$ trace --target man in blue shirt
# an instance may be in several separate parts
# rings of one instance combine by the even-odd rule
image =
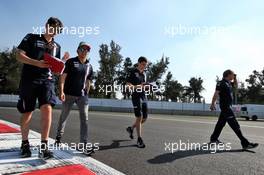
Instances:
[[[129,74],[126,81],[127,81],[127,85],[130,90],[132,90],[132,103],[134,108],[134,112],[136,119],[135,123],[131,126],[130,126],[126,129],[129,134],[129,136],[132,140],[134,138],[133,136],[133,132],[134,128],[136,128],[138,137],[137,142],[137,146],[140,148],[145,148],[145,145],[142,138],[142,124],[147,120],[148,114],[147,102],[147,98],[145,94],[146,77],[144,72],[146,67],[147,67],[148,62],[146,58],[144,57],[139,57],[137,65],[137,67],[132,69]]]
[[[227,122],[239,138],[243,149],[249,149],[257,147],[259,145],[256,143],[250,143],[243,135],[241,131],[240,126],[236,119],[232,109],[233,99],[233,86],[237,86],[237,82],[235,73],[231,70],[226,70],[223,74],[223,79],[219,82],[217,84],[214,96],[213,95],[212,103],[210,109],[212,110],[216,110],[216,102],[219,97],[219,100],[221,112],[216,125],[213,133],[211,136],[211,143],[222,143],[217,139],[220,135],[222,130],[226,123]]]
[[[93,69],[87,58],[90,51],[90,46],[84,42],[81,42],[77,49],[78,56],[73,58],[68,59],[65,64],[64,73],[61,75],[59,84],[60,88],[60,99],[63,103],[62,106],[62,110],[58,124],[57,131],[56,144],[61,144],[61,139],[63,135],[69,113],[74,103],[76,103],[79,109],[80,117],[80,143],[85,146],[83,150],[87,153],[91,153],[92,148],[85,149],[88,145],[87,146],[88,138],[88,95],[91,83],[93,73]]]
[[[44,60],[44,53],[47,53],[60,59],[60,45],[54,41],[54,36],[60,33],[63,25],[61,21],[56,18],[52,17],[47,20],[46,26],[46,30],[44,34],[27,34],[21,42],[17,48],[17,60],[23,63],[23,67],[21,76],[19,98],[17,105],[18,110],[22,113],[21,122],[22,143],[21,147],[21,151],[22,157],[30,157],[31,153],[28,138],[30,121],[34,110],[35,110],[36,101],[38,100],[40,110],[42,119],[41,144],[41,149],[40,147],[39,157],[44,158],[48,158],[52,157],[52,152],[48,150],[47,145],[50,129],[52,118],[52,108],[56,102],[56,97],[54,91],[54,78],[49,68],[49,66]]]

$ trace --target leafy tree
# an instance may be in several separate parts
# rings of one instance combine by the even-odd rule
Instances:
[[[204,89],[203,84],[202,86],[203,82],[203,80],[200,76],[199,78],[192,77],[189,81],[189,87],[185,87],[185,95],[188,97],[188,101],[191,102],[197,103],[201,103],[201,100],[202,96],[200,95],[201,93]]]
[[[169,57],[165,57],[164,54],[161,59],[154,64],[150,62],[147,69],[146,74],[146,78],[147,82],[155,82],[159,84],[161,83],[161,79],[164,74],[167,70],[169,62]],[[156,98],[153,92],[152,91],[148,98],[154,100]]]
[[[123,61],[122,56],[120,53],[121,47],[113,41],[111,41],[109,46],[105,44],[100,45],[100,48],[99,53],[100,57],[99,66],[100,64],[99,70],[97,73],[95,85],[96,90],[94,95],[98,97],[111,98],[115,98],[116,96],[115,92],[114,91],[114,85],[118,78],[118,73],[120,70],[120,65],[122,61]],[[100,90],[100,86],[108,89],[110,92],[106,94],[105,92],[99,92]]]
[[[129,91],[124,88],[126,84],[126,79],[130,71],[133,66],[131,59],[128,57],[124,60],[123,64],[122,69],[118,71],[118,75],[117,84],[122,86],[123,87],[121,92],[123,96],[124,100],[125,99],[129,98],[131,94],[130,93]]]
[[[183,86],[176,80],[174,80],[171,72],[168,72],[166,76],[166,78],[164,82],[163,83],[165,86],[165,90],[164,94],[163,94],[166,101],[170,100],[173,101],[177,102],[181,99],[183,91]]]
[[[248,91],[246,87],[245,88],[245,83],[239,83],[237,91],[237,99],[239,104],[242,104],[247,103],[248,99],[247,101],[247,91]]]
[[[19,63],[16,59],[16,48],[14,47],[10,50],[8,49],[4,51],[0,52],[0,94],[17,94],[20,80],[20,76],[22,68],[22,64]]]
[[[169,57],[165,57],[164,54],[161,59],[156,63],[154,64],[150,62],[148,66],[147,75],[147,81],[150,82],[159,82],[163,75],[166,71],[168,67],[169,63]]]
[[[249,77],[246,81],[248,83],[247,90],[247,94],[248,102],[253,103],[264,103],[264,94],[263,96],[262,92],[264,85],[264,68],[263,70],[259,72],[255,70],[253,72]]]

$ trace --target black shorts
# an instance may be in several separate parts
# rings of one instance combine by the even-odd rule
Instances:
[[[145,95],[132,95],[132,103],[134,108],[134,112],[136,117],[141,117],[142,115],[143,119],[147,119],[148,115],[147,99]]]
[[[39,109],[42,105],[46,104],[50,104],[52,107],[56,104],[57,98],[55,94],[54,87],[54,82],[51,80],[42,80],[44,81],[34,82],[22,82],[22,80],[20,84],[19,95],[19,99],[17,105],[17,107],[18,111],[22,113],[31,112],[35,110],[35,107],[38,99]]]

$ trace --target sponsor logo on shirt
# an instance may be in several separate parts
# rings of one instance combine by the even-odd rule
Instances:
[[[77,62],[72,62],[74,63],[74,67],[77,68],[79,68],[79,63]]]
[[[44,48],[45,48],[45,42],[41,41],[37,40],[39,41],[36,41],[36,43],[37,47]]]

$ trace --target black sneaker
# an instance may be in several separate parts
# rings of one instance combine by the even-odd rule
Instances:
[[[95,153],[93,146],[92,148],[88,149],[84,149],[83,152],[85,155],[90,156],[94,153]]]
[[[55,142],[55,146],[60,146],[62,144],[61,141],[61,137],[58,137],[57,135]]]
[[[145,145],[141,137],[139,137],[137,141],[137,147],[140,148],[145,148]]]
[[[79,143],[79,144],[76,150],[88,156],[89,156],[94,153],[95,153],[94,149],[96,148],[92,147],[88,147],[86,142],[82,143]]]
[[[21,158],[24,158],[31,157],[31,154],[30,147],[29,143],[23,144],[22,142],[21,147]]]
[[[257,143],[250,143],[246,145],[242,145],[243,149],[245,150],[252,149],[258,147],[259,144]]]
[[[38,157],[45,160],[48,159],[53,158],[53,152],[49,151],[51,150],[46,149],[44,150],[39,150],[39,154]]]
[[[129,134],[130,139],[134,139],[133,132],[133,131],[132,127],[128,127],[126,130]]]

